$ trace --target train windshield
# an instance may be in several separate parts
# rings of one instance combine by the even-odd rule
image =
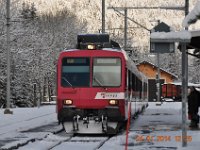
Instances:
[[[94,58],[93,61],[93,80],[92,85],[94,86],[111,87],[116,87],[121,85],[121,62],[120,58]]]
[[[88,58],[63,58],[62,61],[62,70],[61,85],[64,87],[89,87],[90,81],[90,59]]]

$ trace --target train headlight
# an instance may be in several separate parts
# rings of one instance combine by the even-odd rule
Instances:
[[[88,44],[87,47],[88,50],[94,50],[96,48],[94,44]]]
[[[68,99],[63,101],[64,105],[72,105],[73,102],[71,102],[73,101]]]
[[[109,100],[109,104],[112,105],[117,105],[118,103],[118,101],[116,100]]]

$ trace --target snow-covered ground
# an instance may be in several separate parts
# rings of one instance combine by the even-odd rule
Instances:
[[[50,105],[52,106],[45,106],[38,108],[16,108],[10,109],[13,111],[13,115],[11,114],[4,114],[4,109],[1,109],[0,112],[0,133],[1,135],[5,133],[10,133],[14,131],[18,131],[25,130],[36,127],[54,122],[56,122],[56,112],[55,105]]]
[[[156,103],[152,103],[150,102],[148,107],[143,114],[142,114],[135,120],[133,120],[129,134],[129,145],[128,149],[147,150],[147,149],[152,150],[160,150],[175,149],[186,150],[184,149],[193,150],[199,150],[200,142],[200,130],[196,130],[194,131],[188,130],[187,135],[187,140],[188,144],[187,147],[182,148],[181,135],[182,137],[181,122],[182,122],[181,117],[181,106],[182,106],[180,102],[164,102],[161,106],[157,106]],[[111,149],[120,150],[124,148],[125,142],[125,135],[120,135],[113,138],[103,145],[102,149]],[[189,123],[188,119],[187,121],[188,125]]]
[[[13,115],[4,115],[4,109],[0,109],[0,149],[7,149],[12,148],[17,145],[26,145],[21,147],[18,149],[27,150],[25,149],[34,150],[46,150],[51,148],[55,150],[70,149],[97,149],[98,143],[96,142],[107,139],[104,137],[73,137],[71,141],[68,141],[69,137],[68,135],[56,135],[52,133],[61,130],[61,126],[57,124],[55,105],[51,105],[47,106],[43,106],[39,108],[13,108]],[[152,101],[148,107],[136,120],[132,120],[129,135],[129,140],[128,149],[133,149],[142,150],[146,149],[153,150],[182,149],[199,150],[200,144],[200,130],[188,130],[187,135],[188,146],[184,148],[182,147],[181,136],[181,103],[173,102],[164,102],[161,106],[157,106]],[[126,137],[125,132],[111,138],[103,144],[100,148],[102,150],[111,150],[109,149],[121,150],[125,148],[125,142]]]
[[[51,105],[47,106],[43,106],[39,108],[12,108],[13,114],[4,114],[4,109],[0,109],[0,149],[7,149],[19,144],[26,144],[26,143],[35,139],[41,139],[45,137],[50,133],[48,130],[54,131],[55,132],[61,129],[57,122],[55,105]],[[46,125],[48,128],[42,130],[45,132],[32,132],[32,135],[27,132],[28,130],[40,127],[44,127],[44,129]],[[53,127],[53,129],[50,128]]]

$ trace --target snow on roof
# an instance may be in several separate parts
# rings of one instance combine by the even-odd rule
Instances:
[[[188,82],[188,87],[193,87],[191,86],[196,87],[200,87],[200,84],[198,83],[194,83]],[[169,84],[180,85],[181,87],[182,83],[183,82],[172,82],[168,83],[163,83],[165,84]]]
[[[183,31],[174,32],[176,31],[166,32],[152,32],[150,36],[151,40],[155,41],[154,40],[156,41],[154,42],[161,40],[165,40],[166,42],[169,41],[167,42],[172,41],[177,42],[190,41],[191,37],[191,35],[190,31],[182,30]]]
[[[191,24],[196,22],[199,18],[200,16],[200,1],[198,1],[193,9],[184,19],[182,23],[183,28],[184,27],[187,27]]]
[[[191,87],[191,86],[196,87],[200,87],[200,84],[196,84],[194,83],[188,82],[188,86]],[[165,83],[165,84],[169,84],[180,85],[181,87],[182,83],[183,82],[173,82],[169,83]]]

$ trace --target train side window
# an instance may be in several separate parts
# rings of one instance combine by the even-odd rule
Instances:
[[[136,78],[135,74],[132,74],[132,90],[135,91],[136,91]]]
[[[132,82],[131,77],[132,77],[131,72],[132,71],[128,70],[128,89],[130,92],[132,87],[130,86],[132,85],[131,80]]]

